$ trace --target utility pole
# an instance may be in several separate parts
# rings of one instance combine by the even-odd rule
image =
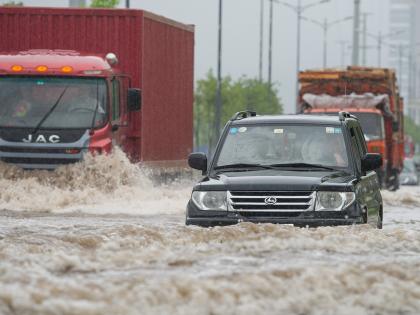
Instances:
[[[353,38],[353,47],[352,60],[352,64],[355,66],[359,65],[359,48],[360,50],[359,43],[360,19],[360,4],[361,0],[354,0],[354,17]]]
[[[126,0],[126,8],[130,8],[130,0]]]
[[[222,19],[223,11],[222,13],[223,5],[223,1],[219,0],[219,6],[218,29],[218,55],[217,78],[217,85],[216,100],[215,123],[215,136],[213,140],[215,142],[217,142],[220,136],[221,113],[222,111]]]
[[[271,89],[272,81],[272,55],[273,35],[273,0],[270,0],[270,8],[269,27],[269,51],[268,70],[268,84],[270,89]]]
[[[259,51],[259,81],[262,82],[263,78],[263,47],[264,27],[264,1],[266,0],[260,0],[260,41],[259,46],[260,44]]]

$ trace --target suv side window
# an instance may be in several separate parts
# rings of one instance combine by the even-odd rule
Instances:
[[[355,129],[354,125],[349,125],[349,129],[351,138],[351,145],[356,164],[357,169],[360,173],[361,171],[361,165],[362,151],[361,144],[358,143],[356,127]]]
[[[120,115],[120,83],[118,79],[116,78],[115,77],[112,81],[112,96],[113,94],[112,101],[112,120],[114,121],[119,119]]]
[[[364,157],[367,153],[367,147],[363,132],[362,131],[360,126],[356,126],[358,127],[355,127],[357,141],[360,146],[362,157]]]

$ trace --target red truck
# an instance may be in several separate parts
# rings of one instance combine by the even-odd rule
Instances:
[[[382,169],[378,173],[382,186],[395,191],[399,188],[399,175],[403,168],[404,152],[403,100],[399,94],[395,72],[391,69],[358,67],[349,67],[345,69],[325,69],[304,71],[300,73],[300,111],[309,114],[335,114],[341,111],[349,112],[358,117],[364,132],[368,147],[368,151],[372,153],[380,153],[383,157],[384,163]]]
[[[3,162],[12,163],[27,169],[53,169],[60,165],[79,162],[87,152],[99,153],[108,152],[117,144],[135,162],[142,162],[147,165],[168,168],[186,167],[186,157],[192,148],[193,120],[194,32],[194,28],[142,10],[107,9],[17,8],[1,7],[0,15],[0,158]]]

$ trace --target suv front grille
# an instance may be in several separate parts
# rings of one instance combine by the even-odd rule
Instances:
[[[314,209],[315,193],[310,191],[296,192],[268,191],[230,191],[228,194],[228,199],[230,210],[241,213],[247,212],[251,214],[256,214],[260,213],[261,216],[267,216],[267,213],[279,212],[298,213],[305,211],[311,211]]]

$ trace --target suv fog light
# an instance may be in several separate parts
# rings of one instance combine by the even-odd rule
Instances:
[[[321,191],[317,192],[316,203],[315,211],[340,211],[346,208],[354,202],[355,196],[354,192],[327,192]]]
[[[192,195],[192,199],[195,204],[202,210],[227,211],[227,195],[226,191],[220,192],[222,191],[206,192],[198,191],[194,191]]]

